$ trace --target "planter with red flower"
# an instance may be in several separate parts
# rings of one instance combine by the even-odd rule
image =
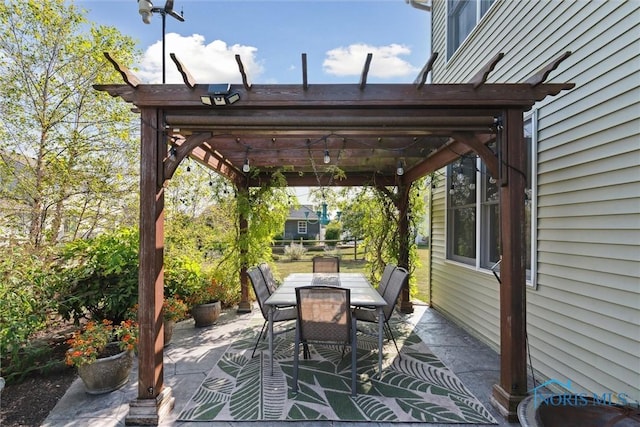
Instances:
[[[166,297],[163,303],[163,317],[164,339],[164,346],[167,346],[171,342],[175,326],[177,322],[186,318],[189,311],[187,304],[178,296]]]
[[[80,377],[84,383],[86,392],[90,394],[100,394],[110,392],[119,389],[127,383],[133,364],[134,353],[138,342],[138,326],[133,320],[122,321],[118,326],[108,319],[101,322],[89,321],[83,328],[75,333],[67,342],[71,346],[66,355],[66,363],[71,366],[76,366]]]
[[[219,298],[219,287],[218,282],[214,279],[210,279],[186,298],[191,307],[191,316],[193,317],[196,327],[203,327],[213,325],[218,319],[221,312],[221,302]]]

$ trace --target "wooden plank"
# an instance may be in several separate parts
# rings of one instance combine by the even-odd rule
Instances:
[[[493,71],[498,62],[504,57],[504,53],[500,52],[493,57],[470,81],[474,88],[477,88],[485,84],[489,74]]]
[[[366,85],[368,73],[369,71],[372,58],[372,53],[368,53],[365,62],[364,67],[362,72],[359,86],[360,90],[364,89]]]
[[[429,73],[432,69],[435,62],[438,56],[438,52],[433,52],[428,61],[421,71],[420,74],[416,80],[417,84],[417,89],[421,89],[425,84]]]
[[[235,57],[239,70],[240,73],[242,77],[243,86],[245,90],[250,91],[252,86],[249,84],[247,76],[241,58],[240,54],[236,54]]]
[[[469,108],[471,113],[474,108],[525,106],[530,107],[536,102],[574,87],[574,83],[544,83],[533,87],[528,84],[515,83],[511,84],[484,84],[476,88],[471,84],[430,84],[417,91],[414,84],[383,84],[369,85],[366,90],[361,90],[359,85],[344,84],[340,85],[325,84],[311,85],[306,91],[299,85],[252,85],[250,93],[240,85],[231,85],[232,91],[241,94],[242,101],[217,110],[226,110],[283,107],[293,110],[316,107],[329,109],[338,108],[385,108],[392,111],[398,108],[417,107],[429,109],[446,109],[458,107]],[[146,106],[168,108],[177,108],[190,107],[197,109],[212,108],[201,104],[200,96],[207,94],[208,86],[199,84],[192,90],[181,85],[165,84],[166,85],[139,85],[135,91],[129,85],[93,85],[96,90],[105,91],[114,96],[118,96],[140,107]]]
[[[196,84],[195,80],[187,69],[177,57],[174,53],[170,53],[171,58],[175,64],[182,77],[185,84],[190,88],[194,88]]]
[[[134,88],[138,87],[141,83],[138,77],[133,74],[128,68],[122,65],[116,60],[111,56],[109,52],[103,52],[104,55],[114,67],[121,75],[125,83],[131,87]]]
[[[559,64],[569,57],[571,55],[571,51],[567,51],[557,57],[533,75],[526,80],[525,79],[525,83],[535,86],[543,83],[547,78],[549,74],[559,66]]]

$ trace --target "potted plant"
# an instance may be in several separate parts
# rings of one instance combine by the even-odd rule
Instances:
[[[66,355],[66,363],[71,366],[76,366],[80,377],[88,394],[98,394],[110,392],[120,388],[128,382],[130,372],[133,365],[133,357],[138,341],[138,327],[136,322],[132,320],[126,320],[115,326],[112,321],[106,319],[100,322],[92,321],[87,322],[81,330],[76,331],[72,337],[66,342],[70,347]]]
[[[186,298],[191,307],[191,314],[195,322],[195,327],[202,327],[211,325],[217,321],[221,311],[221,302],[219,296],[219,291],[220,287],[216,279],[211,278]]]
[[[171,341],[176,322],[177,322],[186,318],[189,311],[187,304],[178,296],[171,296],[164,299],[163,303],[164,345],[167,346]]]

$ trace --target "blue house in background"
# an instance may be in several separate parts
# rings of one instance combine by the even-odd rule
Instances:
[[[288,216],[285,222],[285,226],[283,236],[283,240],[315,240],[320,238],[321,225],[317,213],[313,210],[312,206],[307,205],[303,205],[298,208],[291,208]]]

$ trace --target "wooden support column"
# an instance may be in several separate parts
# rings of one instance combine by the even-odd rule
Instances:
[[[252,305],[249,296],[249,280],[247,272],[248,267],[246,259],[247,259],[248,247],[247,237],[248,231],[248,220],[245,213],[247,209],[242,209],[238,205],[239,212],[240,253],[241,263],[239,272],[241,287],[241,299],[238,306],[237,313],[250,313],[252,310]],[[238,185],[238,203],[246,203],[246,207],[248,208],[250,201],[248,188],[246,184],[242,185]]]
[[[402,184],[398,186],[397,207],[399,211],[398,236],[399,242],[398,266],[409,269],[409,250],[410,246],[409,237],[409,207],[410,201],[409,199],[411,184]],[[399,301],[401,313],[413,313],[414,309],[410,297],[410,291],[408,281],[407,284],[401,291]]]
[[[493,386],[492,402],[511,423],[517,421],[517,404],[527,396],[526,351],[526,287],[525,213],[526,149],[523,134],[523,111],[511,109],[505,113],[503,134],[498,148],[501,161],[500,217],[502,259],[500,271],[501,282],[500,289],[500,383]]]
[[[164,210],[163,167],[162,162],[167,150],[166,143],[157,129],[162,129],[159,109],[141,109],[141,156],[140,179],[140,228],[138,318],[139,326],[138,365],[138,398],[130,403],[129,412],[125,419],[126,425],[157,425],[163,415],[171,411],[174,401],[170,388],[165,388],[163,380],[163,330],[162,309],[164,288],[163,284]]]

